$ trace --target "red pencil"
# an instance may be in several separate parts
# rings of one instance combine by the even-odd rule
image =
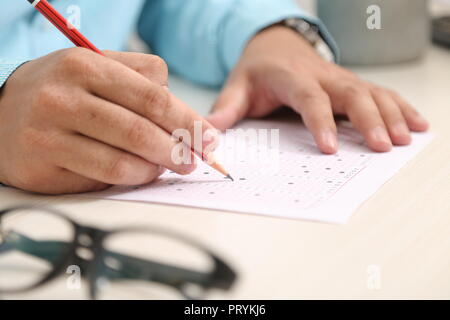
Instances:
[[[81,47],[89,49],[99,54],[104,55],[102,52],[85,37],[71,24],[50,4],[45,0],[26,0],[31,4],[70,40],[78,47]]]

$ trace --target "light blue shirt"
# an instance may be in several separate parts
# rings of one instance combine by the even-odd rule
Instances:
[[[286,18],[299,17],[316,24],[320,27],[322,35],[333,50],[337,50],[327,31],[318,20],[308,15],[297,6],[293,0],[112,0],[52,0],[55,8],[68,18],[80,11],[80,31],[100,49],[125,50],[128,38],[133,31],[137,31],[141,37],[153,51],[167,61],[171,70],[195,82],[207,85],[218,86],[222,84],[230,71],[236,64],[248,41],[259,31]],[[24,62],[43,56],[53,51],[74,46],[25,0],[1,1],[0,18],[0,88],[13,71]]]

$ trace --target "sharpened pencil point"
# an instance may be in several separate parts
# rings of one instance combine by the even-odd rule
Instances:
[[[230,175],[229,174],[225,177],[227,178],[234,182],[234,178]]]

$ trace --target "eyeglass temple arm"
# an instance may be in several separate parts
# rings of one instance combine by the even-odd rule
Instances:
[[[0,254],[10,251],[14,250],[18,250],[25,253],[47,261],[53,264],[57,263],[61,256],[59,253],[66,249],[69,244],[68,243],[51,241],[36,241],[29,238],[20,234],[15,232],[12,232],[8,234],[5,242],[0,246]]]
[[[209,273],[190,270],[180,267],[163,264],[156,262],[123,255],[113,252],[106,252],[107,256],[117,260],[119,263],[120,268],[108,268],[108,274],[110,278],[123,279],[138,279],[163,283],[178,288],[187,283],[194,283],[202,286],[206,288],[210,288],[229,289],[234,281],[235,276],[233,271],[226,266],[227,272],[220,272],[224,269],[220,267],[225,264],[220,261],[216,261],[216,269]]]
[[[109,251],[105,251],[105,257],[110,257],[116,260],[120,268],[116,270],[106,265],[104,271],[106,275],[113,279],[138,279],[157,282],[177,287],[187,283],[193,283],[208,287],[214,287],[224,289],[228,289],[234,281],[235,275],[224,263],[215,258],[217,267],[215,272],[209,273],[204,273],[136,258]],[[8,236],[7,240],[4,244],[0,246],[0,254],[12,250],[18,250],[25,253],[47,261],[53,264],[57,263],[60,258],[60,252],[64,252],[71,243],[52,241],[37,241],[15,232],[11,232]]]

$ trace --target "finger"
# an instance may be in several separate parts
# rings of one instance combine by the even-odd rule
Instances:
[[[164,60],[156,55],[128,52],[104,51],[104,54],[109,58],[119,62],[137,72],[145,77],[150,80],[162,86],[168,87],[168,67]]]
[[[374,100],[378,106],[378,108],[387,128],[392,142],[396,145],[407,145],[411,143],[411,137],[409,129],[405,119],[401,111],[399,106],[393,99],[389,93],[385,90],[381,88],[372,88],[372,96]]]
[[[361,86],[356,86],[347,89],[343,107],[347,115],[357,130],[361,132],[371,149],[378,152],[386,152],[392,150],[392,144],[383,120],[376,104],[373,99],[369,90]]]
[[[232,80],[225,86],[218,99],[215,104],[213,111],[207,118],[208,121],[219,130],[223,131],[230,128],[245,117],[248,112],[250,106],[249,101],[249,95],[247,87],[247,80],[243,77],[242,79]]]
[[[63,194],[75,194],[85,192],[90,192],[101,191],[107,189],[111,185],[94,180],[84,177],[72,172],[65,169],[59,168],[55,168],[52,174],[52,179],[43,180],[38,189],[34,190],[31,188],[27,189],[28,191],[41,193],[42,194],[58,195]]]
[[[188,130],[191,136],[190,141],[185,141],[186,144],[198,151],[211,143],[211,141],[203,139],[206,131],[215,128],[185,104],[159,85],[152,82],[140,74],[113,60],[107,59],[97,59],[98,68],[98,72],[89,73],[92,75],[85,79],[88,83],[88,89],[94,94],[106,100],[121,106],[134,112],[148,119],[153,122],[165,131],[171,133],[179,129],[184,129]],[[200,141],[200,146],[196,143],[197,139]]]
[[[87,178],[107,184],[116,185],[140,185],[148,183],[157,178],[164,171],[161,167],[148,162],[138,157],[106,145],[86,137],[78,135],[72,135],[68,136],[61,136],[58,147],[58,152],[52,155],[52,159],[57,166]]]
[[[119,106],[94,96],[85,95],[80,102],[84,108],[74,117],[61,117],[64,126],[70,128],[83,135],[138,156],[151,163],[162,166],[180,174],[188,174],[195,170],[196,166],[195,157],[189,149],[180,157],[174,158],[173,152],[180,142],[173,139],[169,134],[147,119]]]
[[[317,145],[322,152],[328,154],[333,154],[337,152],[338,148],[337,135],[337,131],[330,100],[328,96],[319,85],[298,79],[291,80],[290,94],[288,96],[288,101],[282,101],[290,106],[296,111],[301,114],[306,125],[313,135]]]
[[[405,119],[410,130],[418,132],[423,132],[429,130],[429,122],[419,114],[415,108],[414,108],[400,96],[396,93],[391,91],[391,95],[394,100],[400,107],[400,109]]]

